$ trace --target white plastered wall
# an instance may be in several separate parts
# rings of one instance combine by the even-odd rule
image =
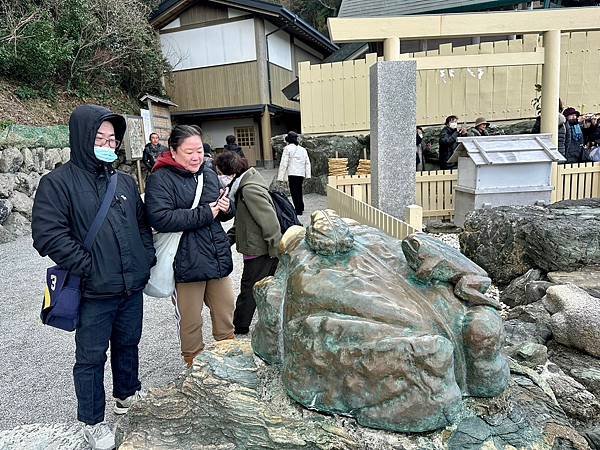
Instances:
[[[161,44],[163,53],[173,67],[175,71],[252,61],[256,60],[256,49],[254,25],[254,19],[249,19],[233,22],[161,34]]]

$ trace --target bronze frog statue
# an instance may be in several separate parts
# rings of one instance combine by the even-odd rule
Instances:
[[[491,279],[487,276],[487,272],[458,251],[445,245],[437,239],[424,233],[415,233],[405,238],[402,242],[402,249],[408,264],[416,273],[418,279],[424,281],[430,281],[434,280],[452,283],[454,287],[454,292],[457,297],[473,305],[490,306],[497,309],[501,309],[500,302],[484,295],[491,283]]]

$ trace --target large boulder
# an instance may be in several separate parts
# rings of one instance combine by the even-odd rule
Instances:
[[[32,215],[33,201],[28,195],[18,191],[14,191],[10,199],[13,206],[13,210],[21,214],[26,217],[29,221],[32,219]]]
[[[12,194],[15,189],[16,185],[16,178],[15,174],[11,173],[0,173],[0,198],[9,198]]]
[[[23,163],[24,159],[22,153],[18,149],[13,147],[10,147],[3,150],[2,155],[0,159],[0,173],[13,173],[18,171]]]
[[[552,284],[548,282],[544,281],[544,277],[541,271],[537,269],[530,269],[527,273],[513,280],[500,294],[500,300],[511,308],[516,306],[534,303],[540,300],[545,294],[547,288]]]
[[[25,194],[30,197],[34,194],[37,189],[41,177],[37,172],[25,173],[20,172],[15,175],[15,189],[20,192]]]
[[[45,165],[45,169],[50,171],[62,165],[62,160],[61,149],[57,148],[46,149],[44,159]]]
[[[4,223],[12,212],[13,206],[9,199],[0,199],[0,225]]]
[[[600,359],[573,348],[564,346],[552,340],[548,345],[549,358],[557,365],[568,375],[586,387],[586,389],[592,393],[598,398],[600,398]]]
[[[46,150],[42,147],[37,147],[39,148],[32,149],[31,152],[33,160],[33,171],[37,172],[38,174],[42,175],[46,169],[45,154]]]
[[[547,276],[550,281],[557,284],[572,284],[584,290],[594,297],[600,298],[600,266],[587,266],[575,271],[569,272],[550,272]]]
[[[5,233],[6,242],[11,241],[19,237],[27,235],[31,235],[31,222],[25,217],[19,213],[13,210],[2,226],[3,226]]]
[[[534,206],[509,206],[478,210],[468,214],[463,231],[459,237],[462,252],[485,269],[493,280],[500,284],[506,284],[535,267],[545,272],[558,271],[571,271],[589,265],[600,265],[600,200],[593,202],[588,201],[580,203],[572,202],[566,205],[559,203],[548,207]]]
[[[423,434],[402,434],[364,428],[348,417],[322,415],[312,410],[305,410],[287,397],[277,368],[266,366],[252,355],[247,341],[223,341],[208,347],[195,359],[193,368],[163,388],[151,389],[147,397],[134,405],[117,424],[117,442],[122,450],[155,448],[166,449],[246,449],[250,450],[309,449],[333,450],[356,449],[376,449],[380,450],[413,449],[443,450],[448,449],[506,449],[511,448],[552,449],[587,449],[585,440],[569,423],[547,383],[534,372],[517,364],[511,364],[512,375],[510,384],[504,394],[495,398],[470,398],[463,402],[463,413],[454,427]],[[47,428],[31,425],[32,435],[23,434],[23,427],[0,432],[0,446],[34,448],[36,443],[53,442],[42,432],[33,433],[37,428],[43,431]],[[66,450],[82,448],[78,440],[74,438],[72,444],[59,447]]]
[[[593,356],[600,357],[600,299],[593,297],[583,290],[573,285],[560,285],[549,287],[544,301],[544,305],[551,315],[550,324],[554,340],[560,344],[579,349]]]
[[[583,385],[567,375],[555,364],[550,363],[544,369],[541,376],[551,387],[558,403],[564,411],[568,417],[572,418],[581,423],[596,422],[598,417],[600,417],[600,403],[596,397],[590,392]]]
[[[213,347],[209,347],[195,359],[192,370],[178,381],[163,388],[152,390],[148,398],[137,403],[118,425],[117,436],[121,443],[120,450],[156,448],[169,449],[197,448],[232,449],[315,449],[357,449],[357,443],[342,429],[332,424],[317,420],[306,420],[296,414],[282,415],[274,402],[263,401],[259,366],[255,360],[249,341],[223,341]]]
[[[550,327],[550,315],[544,306],[541,300],[535,303],[516,307],[509,311],[504,325],[506,333],[505,348],[509,353],[512,349],[517,348],[530,343],[545,345],[550,339],[552,335]]]
[[[426,251],[432,238],[417,239],[421,247],[412,249],[435,260],[436,267],[429,280],[417,280],[412,264],[417,260],[403,244],[378,230],[339,218],[332,210],[313,212],[310,225],[306,231],[299,227],[288,230],[282,241],[280,264],[274,277],[262,281],[255,290],[258,312],[257,330],[270,329],[271,333],[260,332],[253,336],[253,348],[268,361],[283,362],[283,381],[289,395],[306,407],[330,413],[350,414],[366,426],[396,431],[420,432],[444,427],[458,418],[461,395],[494,396],[502,393],[508,382],[508,365],[500,352],[503,342],[503,325],[497,310],[489,306],[492,302],[481,294],[485,285],[481,270],[457,251],[438,241]]]

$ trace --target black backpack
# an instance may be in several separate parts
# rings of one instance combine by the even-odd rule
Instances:
[[[277,217],[282,235],[292,226],[301,224],[296,214],[294,206],[292,204],[284,194],[276,191],[268,190],[274,204]],[[237,199],[241,193],[241,188],[236,194]]]
[[[301,224],[296,214],[294,207],[285,195],[279,192],[268,190],[274,204],[277,217],[279,222],[282,235],[292,226]]]

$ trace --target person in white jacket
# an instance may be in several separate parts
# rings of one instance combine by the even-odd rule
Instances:
[[[285,138],[288,145],[284,148],[280,163],[278,175],[278,181],[284,181],[286,176],[287,177],[294,207],[298,216],[302,215],[304,211],[303,194],[302,190],[304,178],[311,178],[311,164],[306,149],[299,145],[298,134],[290,130]]]

